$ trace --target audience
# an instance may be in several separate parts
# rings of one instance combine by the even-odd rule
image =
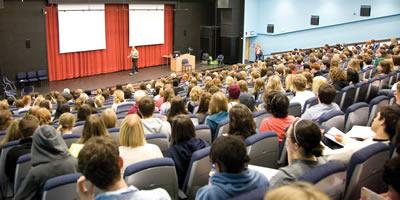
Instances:
[[[320,158],[322,155],[323,147],[321,144],[322,134],[318,126],[312,121],[299,119],[290,126],[287,132],[286,148],[288,155],[288,159],[289,165],[285,167],[280,168],[277,174],[271,178],[271,186],[274,188],[294,182],[302,175],[306,172],[312,168],[320,165],[326,163],[325,159]]]
[[[125,102],[124,93],[122,90],[116,90],[113,95],[114,97],[114,101],[112,105],[112,109],[116,112],[117,111],[117,107],[122,103]]]
[[[183,183],[187,174],[188,169],[192,155],[195,151],[199,150],[208,146],[207,142],[203,141],[202,139],[196,138],[195,128],[190,118],[186,115],[181,114],[176,116],[172,122],[171,147],[167,151],[166,156],[170,157],[174,160],[178,178],[179,187],[182,189]]]
[[[80,151],[88,140],[93,137],[106,136],[108,136],[108,132],[104,124],[104,123],[99,116],[95,115],[90,115],[86,121],[83,127],[82,133],[80,138],[77,142],[72,144],[69,149],[69,152],[72,156],[77,157]]]
[[[160,114],[165,115],[167,115],[169,112],[171,106],[171,102],[174,97],[175,97],[175,93],[173,88],[169,87],[164,90],[164,100],[160,107]]]
[[[101,119],[102,119],[104,123],[106,128],[108,129],[113,128],[115,128],[117,123],[117,116],[114,110],[112,109],[105,109],[101,114]]]
[[[198,107],[196,111],[195,109],[195,114],[197,117],[199,121],[199,124],[204,124],[206,118],[208,114],[209,106],[211,99],[211,94],[208,92],[204,92],[200,97],[200,102]]]
[[[147,143],[145,137],[142,123],[138,115],[134,114],[126,116],[121,125],[119,137],[119,142],[121,146],[119,148],[120,155],[124,162],[123,169],[132,164],[145,160],[156,158],[162,158],[163,156],[161,151],[159,147],[153,144]]]
[[[0,131],[4,131],[8,128],[12,121],[11,115],[12,116],[11,112],[10,112],[7,110],[0,110]]]
[[[255,122],[253,118],[252,113],[245,105],[241,104],[236,104],[230,109],[229,114],[229,129],[228,134],[233,135],[239,136],[243,139],[245,139],[250,136],[254,134],[256,134],[256,127]]]
[[[164,134],[170,137],[171,133],[171,127],[169,123],[159,118],[155,117],[153,117],[153,114],[155,109],[155,105],[154,101],[151,97],[147,96],[141,99],[138,104],[139,108],[139,112],[142,118],[141,120],[143,124],[144,134],[157,134],[159,133]]]
[[[19,125],[20,119],[16,119],[14,120],[13,120],[7,129],[5,134],[3,138],[0,142],[0,148],[7,143],[13,141],[18,140],[22,138],[21,133],[19,129]],[[1,148],[0,151],[1,153]]]
[[[171,104],[170,109],[167,115],[167,121],[171,123],[172,123],[174,117],[180,114],[185,114],[185,115],[189,114],[187,110],[186,109],[184,101],[181,96],[176,96],[171,100]]]
[[[139,108],[138,109],[138,105],[137,101],[138,103],[143,97],[147,96],[146,92],[142,90],[139,90],[135,92],[134,96],[135,102],[133,106],[129,109],[128,114],[136,114],[138,112]]]
[[[74,115],[70,113],[63,113],[59,118],[59,125],[57,130],[63,135],[70,134],[72,134],[72,130],[75,124],[76,119]]]
[[[387,161],[384,167],[383,174],[383,180],[388,186],[388,191],[381,195],[386,199],[391,200],[395,200],[400,199],[400,181],[399,183],[400,177],[400,157],[396,157],[392,159]]]
[[[236,104],[239,103],[239,98],[241,91],[240,87],[238,86],[240,85],[234,84],[236,85],[231,85],[228,89],[228,98],[229,96],[228,110]]]
[[[210,151],[210,160],[215,167],[215,173],[210,177],[209,184],[200,188],[197,192],[196,199],[200,200],[213,199],[229,199],[241,194],[260,188],[268,189],[269,185],[267,178],[259,172],[251,170],[246,167],[250,159],[247,154],[246,146],[242,140],[236,136],[221,136],[216,139],[213,144]]]
[[[262,120],[259,128],[259,132],[262,133],[268,131],[274,131],[278,136],[279,143],[281,142],[285,136],[285,130],[297,119],[293,116],[288,114],[289,105],[289,101],[287,97],[283,93],[279,92],[272,92],[268,94],[264,94],[265,109],[273,115]]]
[[[301,74],[298,74],[293,77],[293,89],[295,93],[295,96],[290,100],[291,104],[293,102],[297,102],[301,104],[302,109],[303,109],[305,102],[309,99],[316,96],[315,95],[312,91],[306,90],[307,83],[307,79]]]
[[[140,199],[169,200],[170,198],[168,194],[165,190],[160,188],[147,191],[140,190],[133,186],[128,186],[123,179],[123,171],[124,161],[119,155],[119,151],[117,142],[110,138],[104,137],[96,137],[89,140],[79,155],[78,160],[78,170],[82,175],[77,182],[77,191],[81,200],[93,200],[95,192],[95,187],[99,188],[102,192],[96,196],[96,200],[115,199]]]
[[[336,90],[333,86],[326,83],[320,86],[318,92],[318,96],[319,104],[313,106],[309,108],[305,111],[301,117],[303,119],[315,121],[322,115],[325,113],[332,111],[340,111],[340,108],[334,101],[336,94]]]
[[[63,139],[52,126],[45,125],[39,127],[37,129],[32,137],[32,141],[31,160],[32,166],[16,193],[14,197],[15,200],[40,199],[42,189],[47,180],[54,177],[76,172],[76,159],[69,154],[67,146]]]
[[[287,185],[268,191],[268,192],[265,197],[264,200],[330,200],[330,199],[327,195],[320,191],[314,186],[311,185],[307,183],[300,182],[297,182]]]

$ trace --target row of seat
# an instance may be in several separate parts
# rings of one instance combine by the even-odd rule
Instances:
[[[42,70],[25,72],[21,72],[17,73],[16,78],[17,85],[18,84],[33,83],[41,81],[48,80],[48,71],[44,69]]]

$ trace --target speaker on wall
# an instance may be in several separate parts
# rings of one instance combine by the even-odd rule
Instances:
[[[360,16],[368,16],[366,17],[370,16],[371,12],[371,6],[369,5],[361,5],[360,10]]]
[[[274,24],[268,24],[267,27],[267,33],[274,33]]]
[[[319,25],[319,16],[317,15],[312,15],[311,18],[311,25]]]
[[[217,8],[230,8],[229,5],[230,5],[229,0],[218,0],[218,3]]]

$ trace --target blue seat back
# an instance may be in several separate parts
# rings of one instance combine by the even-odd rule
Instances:
[[[318,104],[318,98],[316,97],[312,97],[308,99],[307,99],[304,104],[302,111],[303,114],[308,108],[309,108],[313,106]]]
[[[289,105],[288,111],[289,115],[291,115],[297,117],[301,117],[302,112],[301,105],[300,103],[296,102],[291,102]]]
[[[346,112],[345,113],[345,132],[348,132],[354,125],[365,126],[367,125],[368,120],[369,108],[367,103],[363,102],[358,102],[360,103],[356,103],[347,108]]]
[[[199,125],[195,127],[195,130],[196,138],[199,138],[205,141],[209,144],[211,145],[212,144],[211,131],[211,130],[207,125],[203,124],[201,125]]]
[[[248,137],[245,140],[247,147],[248,154],[250,158],[249,164],[259,166],[271,168],[278,168],[277,164],[279,152],[279,144],[277,134],[274,132],[267,132],[263,133],[258,133]]]
[[[379,112],[381,107],[389,104],[389,99],[387,96],[381,95],[382,96],[378,96],[371,100],[369,104],[369,110],[368,121],[367,125],[370,126],[377,113],[378,112]]]
[[[335,127],[341,131],[343,132],[344,130],[345,117],[343,112],[341,111],[330,111],[326,113],[325,113],[318,118],[317,121],[319,124],[327,128],[328,129]]]
[[[195,196],[198,189],[203,186],[207,185],[209,177],[209,173],[211,170],[211,164],[208,156],[209,156],[210,151],[211,147],[207,147],[193,153],[192,156],[183,186],[183,190],[185,194],[190,198],[188,199],[194,199]]]
[[[165,152],[169,147],[169,143],[167,135],[159,133],[157,134],[147,134],[145,135],[147,143],[153,144],[158,146],[162,152]]]
[[[60,200],[64,200],[79,199],[78,193],[76,191],[76,183],[79,178],[82,175],[79,173],[72,173],[74,174],[69,174],[55,177],[48,180],[46,182],[43,189],[42,200],[53,200],[55,199]]]
[[[22,183],[28,173],[31,168],[31,154],[27,154],[20,156],[17,160],[16,165],[14,181],[14,187],[13,189],[15,194],[17,192],[19,187]]]

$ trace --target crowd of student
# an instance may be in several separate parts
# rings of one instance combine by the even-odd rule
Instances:
[[[78,191],[81,199],[93,199],[94,190],[93,185],[86,185],[87,180],[103,191],[96,199],[170,199],[166,190],[140,191],[133,186],[127,186],[122,177],[124,169],[129,165],[153,158],[169,157],[174,160],[180,189],[182,188],[192,155],[196,151],[211,145],[210,160],[216,171],[209,179],[209,184],[198,190],[196,199],[226,199],[263,187],[267,192],[266,199],[291,199],[286,191],[292,190],[298,198],[312,196],[316,199],[330,199],[310,185],[297,182],[297,178],[309,170],[330,160],[339,160],[346,164],[354,152],[375,142],[399,144],[400,137],[396,137],[400,131],[400,83],[393,86],[396,99],[395,105],[385,106],[380,110],[371,124],[371,129],[376,133],[373,138],[338,149],[331,149],[322,142],[323,135],[316,120],[324,113],[341,109],[334,101],[337,91],[347,86],[363,81],[364,77],[359,75],[363,69],[374,68],[374,77],[379,77],[400,69],[400,47],[394,38],[390,44],[379,44],[372,41],[350,49],[341,45],[329,46],[308,50],[296,50],[248,65],[234,65],[217,72],[195,72],[178,77],[174,74],[168,77],[142,84],[137,88],[130,84],[113,88],[97,89],[94,93],[80,89],[73,91],[66,89],[61,92],[54,91],[44,94],[33,93],[17,99],[9,98],[0,102],[0,131],[7,131],[0,145],[13,141],[19,141],[17,146],[9,150],[6,156],[5,173],[11,183],[14,179],[17,157],[31,153],[32,167],[13,199],[31,199],[40,198],[42,187],[49,178],[78,171],[83,175],[78,181]],[[280,168],[278,173],[270,180],[260,173],[246,168],[249,161],[244,140],[253,134],[262,134],[267,131],[275,131],[282,145],[285,139],[288,156],[288,165]],[[393,199],[400,199],[399,157],[395,158],[386,163],[384,180],[389,186],[388,196]],[[288,111],[290,102],[298,102],[303,107],[306,101],[316,96],[320,103],[307,109],[301,117],[293,117]],[[157,145],[147,143],[144,135],[157,133],[166,134],[171,146],[163,153]],[[205,124],[211,129],[212,145],[196,137],[192,118],[196,118],[199,124]],[[63,139],[63,135],[72,134],[74,127],[81,133],[80,139],[68,147]],[[264,109],[273,116],[266,117],[257,127],[252,113]],[[122,120],[117,117],[118,107],[130,101],[134,103]],[[218,137],[219,124],[229,120],[228,132]],[[119,137],[117,142],[109,134],[107,129],[119,127]],[[383,88],[389,88],[389,82]]]

